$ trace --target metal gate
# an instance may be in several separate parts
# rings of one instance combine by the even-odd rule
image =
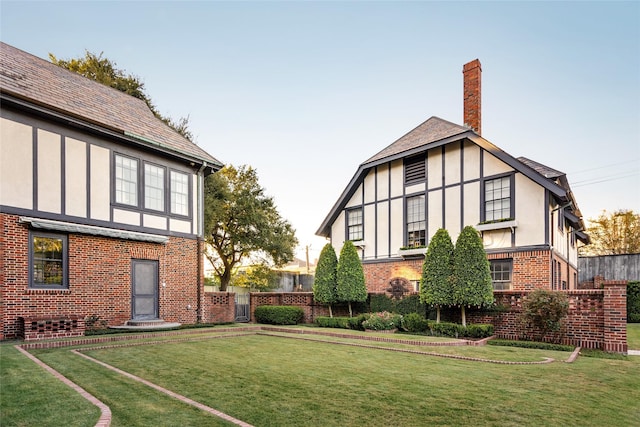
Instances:
[[[250,322],[250,293],[240,294],[236,293],[235,298],[235,322]]]

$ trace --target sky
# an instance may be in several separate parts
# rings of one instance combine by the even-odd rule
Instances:
[[[60,59],[82,58],[86,51],[100,54],[143,81],[147,93],[162,114],[174,118],[187,117],[196,143],[225,164],[254,166],[266,193],[275,199],[280,214],[294,226],[300,245],[296,252],[303,260],[307,246],[313,260],[327,241],[314,235],[360,164],[432,116],[462,124],[462,65],[476,58],[482,63],[482,136],[516,158],[523,156],[566,173],[584,219],[625,208],[640,212],[640,2],[410,1],[231,1],[0,1],[0,40],[46,60],[50,52]]]

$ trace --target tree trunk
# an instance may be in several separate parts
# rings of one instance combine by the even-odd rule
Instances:
[[[330,317],[332,318],[333,316],[332,312],[332,308],[331,304],[328,305]]]
[[[436,306],[437,312],[437,314],[436,323],[440,323],[440,306]]]
[[[231,276],[231,269],[229,268],[228,267],[220,277],[220,292],[226,292],[228,286],[230,282]]]
[[[462,324],[465,328],[466,326],[466,317],[465,306],[463,305],[462,304],[461,309]]]
[[[352,315],[352,311],[351,302],[347,303],[349,304],[349,311],[350,317],[354,317]]]

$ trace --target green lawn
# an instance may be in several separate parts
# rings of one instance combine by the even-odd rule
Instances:
[[[497,360],[534,361],[553,356],[557,362],[540,365],[511,365],[484,363],[353,346],[331,344],[316,336],[310,341],[280,336],[249,335],[196,341],[89,350],[86,354],[256,426],[442,425],[509,426],[569,426],[634,425],[640,417],[640,356],[618,360],[581,357],[573,364],[563,363],[570,353],[503,347],[450,347],[393,345],[386,342],[384,346]],[[37,356],[107,404],[113,412],[112,426],[213,426],[226,424],[214,417],[74,354],[67,349],[32,351]],[[25,417],[35,412],[38,426],[95,425],[99,413],[11,347],[2,344],[0,412],[3,426],[25,426],[37,424]],[[341,339],[340,342],[364,345],[383,345],[368,341]],[[40,407],[42,400],[54,400],[51,405]],[[13,378],[9,386],[5,378]]]
[[[628,323],[627,326],[627,335],[628,347],[629,349],[640,350],[640,323]]]

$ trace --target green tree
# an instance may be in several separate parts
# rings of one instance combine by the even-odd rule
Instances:
[[[327,243],[321,251],[316,268],[313,287],[314,299],[319,303],[328,305],[330,317],[333,317],[332,310],[332,304],[337,302],[337,269],[338,261],[335,250],[331,244]]]
[[[188,140],[193,141],[193,135],[188,127],[188,117],[182,117],[176,121],[161,114],[145,91],[144,84],[138,77],[128,74],[124,70],[118,69],[116,63],[102,56],[103,52],[98,55],[85,50],[85,56],[80,58],[65,60],[59,59],[49,52],[49,58],[52,63],[68,70],[135,97],[144,101],[155,116]]]
[[[567,296],[560,292],[541,289],[537,289],[529,294],[523,302],[522,307],[521,320],[524,326],[535,330],[535,339],[542,341],[549,332],[556,332],[560,330],[562,320],[567,316],[569,308],[569,304]]]
[[[454,247],[450,236],[447,230],[443,229],[439,229],[430,241],[425,257],[423,268],[420,290],[420,300],[426,304],[435,305],[437,312],[437,323],[440,323],[440,307],[453,305],[452,275],[453,273],[453,259]]]
[[[591,244],[580,248],[580,255],[602,255],[625,254],[633,254],[640,253],[640,214],[636,214],[633,210],[619,210],[609,214],[605,209],[598,218],[588,220],[588,226],[586,231],[590,238]]]
[[[232,275],[231,284],[239,287],[248,288],[252,291],[258,290],[262,292],[271,290],[278,286],[278,273],[265,264],[258,264],[247,267],[241,271],[237,271]]]
[[[490,271],[490,265],[484,249],[482,240],[477,230],[470,226],[466,226],[458,236],[454,250],[453,273],[453,304],[461,308],[462,325],[466,327],[466,319],[465,306],[479,306],[493,303],[493,289]]]
[[[250,256],[255,262],[277,267],[293,260],[295,248],[298,242],[291,224],[281,217],[272,198],[266,195],[264,189],[259,185],[257,173],[254,169],[248,166],[235,167],[229,164],[218,172],[207,177],[204,184],[204,219],[205,255],[213,266],[216,275],[220,280],[220,290],[225,292],[231,278],[233,269]]]
[[[367,298],[367,292],[363,269],[356,249],[351,241],[346,241],[341,249],[337,267],[336,279],[337,283],[337,300],[343,302],[348,302],[350,317],[353,317],[352,306],[352,302],[364,302]]]

